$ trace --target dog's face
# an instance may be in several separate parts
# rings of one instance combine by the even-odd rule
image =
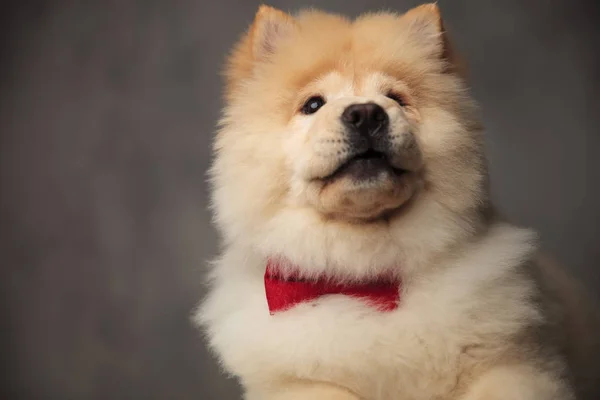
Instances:
[[[276,242],[285,242],[289,231],[296,229],[325,241],[344,236],[356,239],[367,232],[370,236],[411,235],[417,240],[426,231],[447,228],[440,237],[449,237],[471,223],[487,199],[486,178],[479,127],[473,113],[474,107],[466,92],[458,63],[444,34],[439,11],[435,5],[424,5],[401,15],[387,13],[367,15],[353,21],[320,12],[304,13],[295,18],[268,7],[261,8],[250,30],[235,48],[228,65],[225,115],[216,142],[216,160],[211,173],[214,187],[213,198],[218,223],[229,242],[243,236],[256,237],[268,251],[286,251],[299,241],[270,246]],[[313,223],[313,229],[306,226],[307,219]]]
[[[422,154],[414,133],[418,123],[418,112],[410,106],[407,88],[399,81],[386,73],[372,70],[357,71],[353,66],[343,67],[327,73],[305,86],[299,96],[299,110],[292,118],[289,130],[290,134],[285,143],[286,157],[291,170],[290,184],[293,197],[327,217],[359,221],[376,219],[396,210],[408,201],[417,190],[418,180],[417,176],[422,165]]]

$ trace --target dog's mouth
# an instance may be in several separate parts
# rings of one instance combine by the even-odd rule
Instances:
[[[349,162],[353,160],[359,160],[378,159],[386,159],[385,153],[377,151],[373,149],[368,149],[368,150],[362,153],[358,154],[350,159]]]
[[[393,166],[388,157],[384,152],[378,151],[371,148],[363,152],[356,154],[344,162],[331,174],[324,179],[331,180],[339,178],[343,176],[349,176],[356,180],[365,180],[374,179],[383,174],[387,174],[393,176],[399,176],[407,172],[406,170],[399,168]]]

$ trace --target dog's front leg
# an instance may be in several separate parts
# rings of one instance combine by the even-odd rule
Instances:
[[[292,383],[274,388],[266,389],[249,389],[246,394],[245,399],[248,400],[362,400],[347,390],[337,386],[324,383],[310,382],[302,382],[300,383]]]
[[[484,374],[472,383],[467,392],[460,400],[574,400],[574,396],[567,383],[555,374],[545,372],[530,366],[520,365],[510,366],[496,367]]]

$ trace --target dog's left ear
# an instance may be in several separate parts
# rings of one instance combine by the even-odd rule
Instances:
[[[466,64],[462,58],[457,53],[452,45],[445,29],[440,10],[436,3],[429,3],[413,8],[401,16],[401,20],[407,24],[409,33],[418,46],[420,47],[431,56],[441,59],[446,62],[447,70],[465,78],[467,73]]]

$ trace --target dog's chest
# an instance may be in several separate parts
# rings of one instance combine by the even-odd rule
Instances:
[[[249,291],[242,308],[224,318],[218,329],[221,335],[212,339],[231,371],[249,381],[271,381],[292,378],[331,382],[347,387],[369,400],[380,400],[398,397],[408,400],[451,399],[464,376],[469,374],[471,366],[476,360],[471,349],[479,348],[489,334],[489,322],[485,332],[473,324],[473,318],[481,320],[477,313],[477,298],[470,301],[455,296],[452,291],[422,291],[419,295],[403,297],[397,310],[390,312],[378,312],[360,300],[341,295],[325,296],[314,302],[301,304],[287,311],[269,315],[264,298],[264,291],[258,286],[247,282],[234,292],[240,294],[245,290]],[[477,354],[486,354],[485,348]],[[225,292],[234,293],[232,287]]]
[[[311,337],[311,342],[293,339],[296,357],[293,368],[296,373],[309,379],[331,381],[352,389],[366,399],[376,400],[393,398],[401,395],[403,399],[427,399],[446,398],[456,387],[463,368],[466,344],[454,325],[428,320],[426,309],[421,312],[400,308],[392,314],[382,313],[363,307],[358,310],[354,309],[356,300],[339,297],[336,303],[326,300],[313,308],[331,308],[329,315],[324,311],[297,328]],[[300,328],[313,323],[314,329]],[[344,311],[344,302],[350,303]],[[307,315],[312,310],[306,310]]]
[[[530,234],[507,227],[498,227],[482,242],[465,251],[462,257],[444,264],[444,268],[423,272],[404,283],[398,309],[390,312],[378,312],[360,300],[341,295],[325,296],[312,303],[302,303],[288,310],[270,316],[265,295],[263,259],[245,251],[228,252],[222,261],[209,295],[198,315],[200,321],[207,329],[211,347],[218,353],[223,365],[232,373],[240,377],[245,385],[259,387],[295,379],[331,382],[353,390],[366,400],[455,400],[461,388],[481,370],[476,370],[505,352],[518,351],[515,339],[529,324],[543,320],[540,310],[534,302],[535,284],[521,273],[519,267],[531,250],[526,240]]]

